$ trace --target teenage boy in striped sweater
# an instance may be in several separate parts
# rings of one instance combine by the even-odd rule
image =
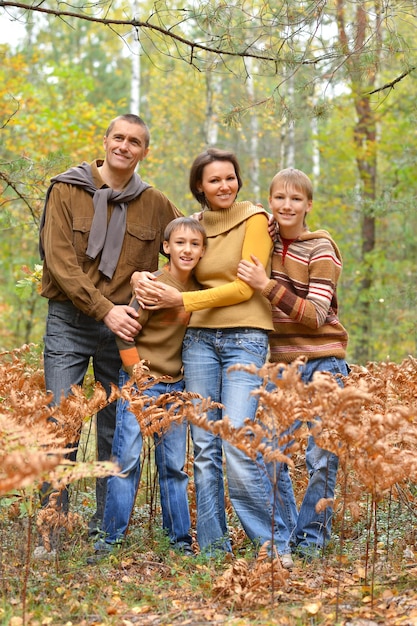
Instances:
[[[252,257],[253,263],[241,260],[237,275],[271,302],[274,332],[270,334],[270,362],[289,363],[302,355],[308,360],[301,368],[302,380],[306,383],[311,381],[316,371],[325,371],[333,374],[347,376],[349,369],[345,360],[348,335],[337,316],[338,307],[336,289],[342,266],[342,259],[337,246],[327,231],[321,230],[310,232],[306,225],[306,215],[311,211],[313,202],[313,188],[310,179],[300,170],[288,168],[277,173],[272,180],[270,187],[269,205],[276,222],[276,231],[272,261],[272,274],[270,278],[256,257]],[[329,506],[318,514],[315,507],[320,498],[333,498],[339,459],[333,454],[318,447],[310,435],[306,452],[306,464],[309,475],[309,482],[299,510],[296,505],[290,476],[286,464],[278,467],[275,474],[278,478],[278,511],[288,528],[288,549],[309,560],[320,554],[330,537],[332,510]],[[338,384],[343,384],[338,376]],[[297,422],[293,428],[301,426]]]

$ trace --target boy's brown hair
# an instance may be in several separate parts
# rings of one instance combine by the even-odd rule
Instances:
[[[207,237],[206,232],[203,225],[198,220],[191,217],[178,217],[169,222],[165,229],[164,234],[164,241],[169,242],[171,236],[174,231],[180,228],[187,228],[193,232],[200,233],[203,239],[203,246],[206,247],[207,245]]]
[[[283,184],[284,187],[291,186],[305,194],[309,201],[313,201],[313,186],[309,177],[303,171],[293,168],[287,168],[278,172],[273,178],[270,185],[270,195],[272,195],[274,187],[279,183]]]

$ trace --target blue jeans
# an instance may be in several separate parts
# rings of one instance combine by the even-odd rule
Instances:
[[[110,390],[110,383],[117,384],[121,362],[114,335],[106,325],[84,314],[70,302],[61,302],[49,301],[49,305],[44,340],[44,369],[46,389],[54,394],[54,404],[59,404],[61,397],[69,394],[73,385],[82,385],[92,358],[94,376],[96,381],[102,384],[108,394]],[[115,425],[116,403],[114,402],[97,413],[97,457],[100,462],[110,460],[112,443]],[[96,479],[96,511],[89,526],[100,526],[103,515],[107,478]],[[63,510],[68,510],[68,493],[65,489],[62,499]],[[76,452],[69,455],[73,461],[76,457]],[[46,485],[42,490],[46,492]]]
[[[273,495],[265,464],[260,454],[254,462],[246,454],[227,442],[201,428],[191,424],[191,430],[194,446],[194,473],[197,507],[197,537],[201,550],[209,554],[217,549],[231,551],[226,520],[222,459],[222,447],[225,452],[227,477],[230,499],[244,529],[250,539],[259,545],[267,541],[275,541],[280,554],[284,545],[280,540],[280,528],[274,523],[272,505]],[[261,383],[259,377],[242,371],[228,372],[229,367],[235,365],[254,365],[258,368],[265,364],[268,346],[268,332],[255,329],[200,329],[188,328],[183,343],[183,360],[186,389],[223,404],[224,409],[212,410],[207,416],[209,420],[219,420],[227,416],[235,428],[243,426],[246,419],[254,420],[258,402],[257,397],[251,394]]]
[[[142,449],[142,437],[137,419],[129,409],[129,402],[119,399],[117,403],[116,428],[113,443],[113,460],[119,464],[123,477],[119,475],[108,477],[107,494],[102,528],[106,543],[112,544],[122,539],[126,532],[135,501],[141,472],[140,458]],[[188,476],[184,470],[186,452],[187,422],[175,423],[161,436],[155,435],[155,458],[159,476],[160,494],[163,527],[168,533],[171,543],[179,545],[186,543],[191,545],[192,539],[189,533],[191,527],[187,494]],[[184,390],[184,381],[173,383],[157,383],[143,392],[148,396],[157,397],[165,393],[180,392]],[[119,382],[121,388],[129,379],[129,375],[121,368]]]
[[[309,479],[305,494],[298,513],[292,484],[287,465],[282,463],[268,464],[268,470],[272,483],[275,487],[276,499],[276,513],[280,520],[284,521],[287,527],[287,552],[291,551],[291,545],[307,556],[314,556],[320,549],[324,547],[330,538],[333,511],[331,507],[327,507],[324,511],[317,513],[315,507],[320,498],[333,498],[335,489],[338,466],[338,457],[334,454],[317,446],[314,437],[309,435],[305,458]],[[340,374],[345,376],[350,372],[345,360],[332,357],[325,357],[311,360],[301,367],[301,377],[304,383],[310,382],[315,372],[322,371],[329,372],[334,375]],[[301,426],[301,422],[296,420],[289,430],[293,432]],[[344,382],[338,377],[337,382],[342,387]]]

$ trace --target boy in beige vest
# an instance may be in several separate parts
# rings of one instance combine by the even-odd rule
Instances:
[[[157,381],[143,392],[151,398],[164,394],[184,391],[181,353],[183,339],[190,315],[182,306],[152,311],[140,309],[134,297],[130,304],[139,310],[138,322],[143,326],[134,343],[117,339],[123,366],[120,371],[119,386],[121,387],[128,382],[133,372],[134,365],[144,360],[149,369],[149,376]],[[95,555],[87,560],[92,563],[111,551],[115,543],[119,543],[125,536],[134,504],[141,472],[140,461],[142,446],[142,437],[137,419],[130,410],[128,401],[119,398],[116,416],[116,428],[113,442],[112,457],[121,467],[121,475],[109,477],[102,529],[104,537],[95,543]],[[171,545],[181,553],[189,556],[193,555],[187,492],[188,477],[184,469],[186,449],[187,422],[173,423],[161,436],[155,435],[155,460],[158,468],[163,527],[169,537]],[[201,288],[191,273],[204,253],[206,245],[206,235],[203,227],[197,219],[181,217],[172,221],[165,230],[163,247],[170,260],[161,270],[155,273],[156,279],[162,283],[174,286],[182,292]]]

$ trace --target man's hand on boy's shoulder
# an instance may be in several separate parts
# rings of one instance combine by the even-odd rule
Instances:
[[[151,272],[145,271],[135,271],[131,276],[130,283],[132,290],[132,294],[133,294],[137,285],[139,281],[144,280],[150,280],[152,281],[156,280],[156,276]]]

